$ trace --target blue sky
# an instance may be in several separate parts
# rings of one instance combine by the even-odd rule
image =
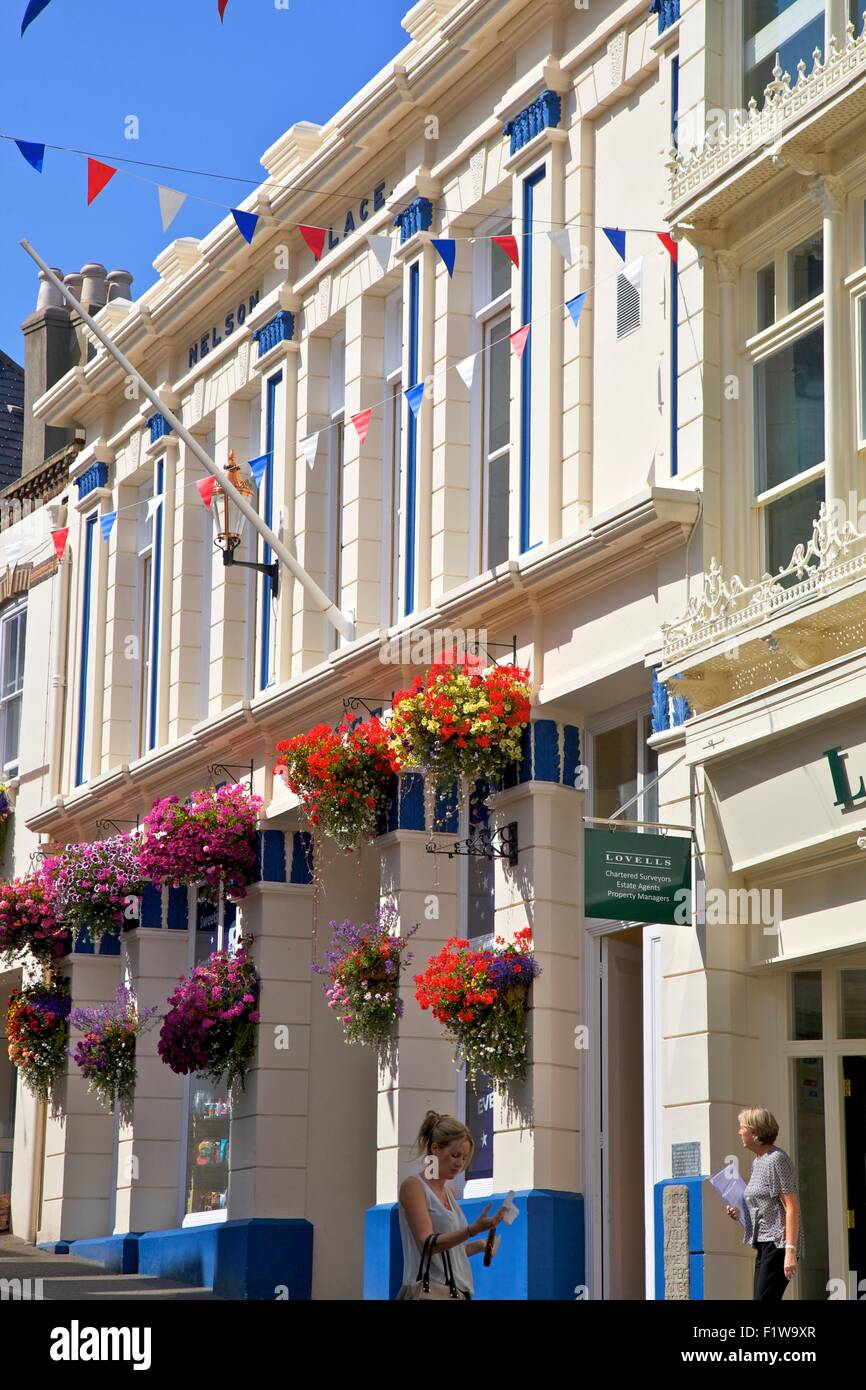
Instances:
[[[239,202],[264,175],[259,155],[297,119],[323,122],[409,40],[399,23],[411,0],[289,0],[289,9],[277,9],[273,0],[230,0],[223,25],[218,21],[217,0],[54,0],[21,38],[19,31],[27,0],[3,0],[0,21],[0,134],[84,150],[121,163],[122,157],[242,177],[241,183],[144,168],[137,173],[226,206]],[[69,272],[92,260],[134,272],[133,294],[154,282],[153,257],[174,236],[201,236],[225,215],[221,208],[189,199],[166,236],[161,229],[156,189],[119,174],[89,209],[86,204],[86,159],[48,150],[42,176],[28,166],[13,144],[0,140],[0,346],[18,361],[24,361],[20,322],[35,308],[38,271],[17,243],[25,236],[49,263]],[[140,139],[125,139],[125,121],[130,114],[139,118]]]

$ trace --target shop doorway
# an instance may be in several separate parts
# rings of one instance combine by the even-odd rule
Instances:
[[[866,1056],[844,1056],[842,1060],[843,1070],[843,1102],[844,1152],[846,1171],[846,1219],[848,1238],[849,1271],[856,1271],[856,1288],[861,1279],[866,1279]]]
[[[600,1164],[603,1217],[602,1289],[605,1300],[645,1299],[644,1159],[643,966],[640,927],[601,937],[601,995],[600,1000],[602,1051]]]

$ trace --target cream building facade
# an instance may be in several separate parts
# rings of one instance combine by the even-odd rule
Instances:
[[[261,1039],[247,1089],[238,1100],[168,1072],[145,1034],[132,1124],[104,1115],[70,1066],[61,1115],[43,1113],[19,1086],[10,1167],[14,1231],[129,1268],[199,1279],[231,1297],[389,1298],[402,1280],[394,1203],[425,1110],[464,1114],[479,1139],[466,1210],[514,1188],[522,1214],[476,1287],[480,1298],[748,1297],[751,1262],[701,1180],[733,1153],[740,1105],[770,1104],[795,1155],[817,1134],[816,1090],[826,1133],[827,1278],[849,1269],[842,1231],[844,1086],[858,1087],[866,1042],[839,1030],[859,1026],[856,816],[828,802],[824,746],[847,752],[856,806],[858,638],[840,594],[856,605],[857,570],[847,560],[831,581],[705,601],[681,621],[714,554],[746,584],[809,534],[825,474],[828,498],[859,487],[859,387],[851,370],[863,285],[863,188],[839,109],[857,115],[860,38],[789,95],[779,78],[769,103],[723,140],[705,140],[716,108],[746,107],[774,33],[751,32],[748,5],[731,31],[723,4],[422,0],[406,15],[407,47],[323,127],[299,121],[262,156],[266,178],[242,207],[260,217],[250,246],[229,216],[201,240],[175,240],[154,261],[158,279],[140,298],[108,297],[98,321],[219,463],[269,456],[258,508],[356,629],[342,640],[285,570],[275,597],[269,579],[220,563],[193,456],[97,344],[34,401],[34,421],[77,438],[41,538],[29,540],[22,720],[6,872],[24,872],[39,842],[98,838],[98,824],[132,825],[157,798],[246,773],[264,800],[258,877],[243,903],[212,913],[185,891],[144,898],[139,925],[97,956],[81,941],[64,964],[76,1004],[108,999],[126,975],[143,1003],[162,1006],[180,974],[239,929],[252,933],[263,986]],[[519,770],[484,808],[427,826],[418,778],[403,778],[383,834],[355,862],[329,854],[316,900],[297,806],[272,773],[275,743],[361,700],[380,709],[418,671],[411,654],[443,631],[478,634],[492,657],[513,649],[533,675],[533,719]],[[395,906],[420,966],[450,935],[507,935],[529,923],[543,972],[533,988],[529,1079],[509,1102],[467,1090],[446,1041],[407,990],[393,1063],[344,1046],[310,967],[334,919],[366,920],[385,901]],[[646,926],[586,919],[583,903],[584,816],[607,817],[631,803],[633,819],[695,826],[697,883],[785,889],[783,926]],[[517,826],[517,865],[433,854],[489,817],[490,827]],[[691,1177],[674,1178],[672,1145],[693,1145]],[[297,225],[326,228],[322,259],[314,259]],[[70,526],[64,561],[55,565],[48,525]],[[431,241],[456,240],[453,276]],[[427,384],[417,420],[403,392]],[[491,238],[516,237],[517,267]],[[508,336],[531,324],[521,359]],[[363,443],[351,418],[372,408]],[[656,234],[674,228],[677,262]],[[246,536],[244,559],[271,559]],[[577,325],[565,305],[587,292]],[[455,367],[475,354],[471,386]],[[106,542],[99,517],[117,513]]]

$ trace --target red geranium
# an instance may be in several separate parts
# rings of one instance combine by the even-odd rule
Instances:
[[[360,723],[347,713],[336,731],[326,724],[316,725],[306,733],[278,743],[275,771],[299,798],[310,825],[320,828],[344,849],[353,849],[360,841],[372,839],[387,805],[390,778],[396,769],[385,727],[376,716]]]

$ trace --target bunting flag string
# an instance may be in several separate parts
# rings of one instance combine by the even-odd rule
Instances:
[[[404,393],[414,417],[417,419],[419,414],[424,395],[424,383],[420,382],[409,388]]]
[[[447,269],[449,278],[453,276],[456,253],[456,241],[451,238],[431,239],[431,244],[439,254]]]
[[[393,246],[393,241],[390,236],[377,234],[367,234],[366,240],[371,250],[375,256],[383,272],[387,273],[390,263]]]
[[[114,526],[117,516],[117,510],[100,514],[99,521],[103,541],[108,542]]]
[[[361,446],[365,441],[372,416],[372,406],[350,417],[357,432]]]
[[[51,0],[29,0],[21,25],[21,35],[23,36],[29,26],[47,7]]]
[[[174,220],[187,200],[187,195],[171,188],[159,185],[158,193],[163,233],[166,233]]]
[[[520,263],[518,245],[516,237],[512,235],[498,235],[491,238],[492,242],[499,247],[508,257],[518,269]]]
[[[678,245],[670,234],[666,232],[657,233],[659,239],[668,251],[674,264],[678,264]]]
[[[210,510],[217,479],[212,474],[206,477],[196,481],[196,486],[201,498],[203,505]]]
[[[475,367],[476,361],[478,354],[472,354],[455,364],[456,370],[463,381],[467,389],[471,392],[474,379]]]
[[[625,261],[626,255],[626,231],[616,228],[603,227],[602,230],[604,234],[608,239],[623,261]]]
[[[327,233],[326,229],[298,223],[298,231],[312,253],[316,261],[321,260],[325,239]]]
[[[570,300],[566,302],[566,306],[572,319],[574,326],[577,327],[579,322],[581,312],[588,292],[584,291],[579,294]]]
[[[62,561],[66,546],[69,532],[69,527],[52,529],[51,536],[58,562]]]
[[[218,0],[219,17],[221,22],[224,22],[224,15],[228,4],[228,0]]]
[[[42,173],[46,148],[44,144],[25,141],[16,139],[15,143],[24,158],[37,172]]]
[[[116,168],[89,157],[88,161],[87,196],[87,203],[89,207],[105,188],[117,172]]]
[[[319,432],[317,431],[300,441],[300,448],[305,458],[308,468],[312,470],[314,466],[318,447]]]
[[[148,522],[152,519],[158,507],[164,499],[162,494],[158,494],[147,499],[147,507],[145,521]]]
[[[241,234],[249,245],[251,244],[259,221],[259,215],[234,208],[231,208],[230,211]]]
[[[565,228],[557,230],[548,230],[547,235],[552,244],[566,262],[571,265],[575,257],[574,244],[572,238],[572,232],[576,229]]]
[[[267,453],[249,462],[250,471],[257,490],[259,488],[269,462],[270,454]]]
[[[518,360],[522,360],[526,346],[528,337],[530,332],[531,324],[528,323],[508,336],[513,351]]]

